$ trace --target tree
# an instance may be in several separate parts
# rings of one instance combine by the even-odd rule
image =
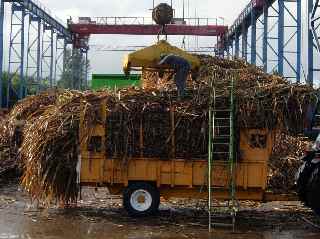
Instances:
[[[19,99],[20,82],[20,78],[19,74],[14,74],[6,72],[2,72],[2,84],[1,88],[2,92],[2,106],[0,107],[6,107],[7,105],[7,98],[8,82],[10,78],[11,80],[10,95],[9,106],[11,106],[16,103]],[[49,82],[48,78],[42,79],[41,81],[41,85],[40,87],[35,78],[31,77],[24,76],[25,78],[25,86],[23,89],[23,97],[30,95],[34,95],[37,94],[38,90],[45,90],[49,88]]]

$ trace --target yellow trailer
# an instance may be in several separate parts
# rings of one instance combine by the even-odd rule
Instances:
[[[123,194],[123,200],[124,206],[129,213],[133,215],[147,215],[155,212],[158,208],[160,201],[160,196],[169,197],[208,198],[208,160],[204,159],[190,159],[176,158],[174,150],[175,142],[175,138],[171,137],[172,151],[172,159],[147,158],[141,153],[140,157],[134,158],[113,158],[106,154],[106,121],[102,120],[94,125],[88,126],[84,120],[84,116],[82,114],[80,124],[80,138],[85,140],[80,140],[81,144],[81,170],[80,177],[81,185],[89,185],[97,187],[108,187],[112,194]],[[240,132],[240,142],[238,142],[240,150],[240,155],[237,160],[235,167],[236,200],[254,200],[259,201],[264,200],[267,183],[267,179],[268,161],[272,151],[273,139],[273,132],[263,129],[242,129]],[[213,195],[215,199],[229,200],[229,188],[230,176],[227,159],[214,161],[212,169],[212,179]],[[104,101],[99,111],[100,119],[106,119],[107,113]],[[141,127],[140,140],[140,147],[143,148],[143,130]],[[172,120],[172,129],[174,132],[174,114]]]

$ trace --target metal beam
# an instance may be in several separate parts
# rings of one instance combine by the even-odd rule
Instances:
[[[25,81],[24,76],[24,63],[25,41],[24,43],[25,37],[25,31],[24,33],[25,25],[25,16],[26,14],[25,9],[22,4],[16,3],[12,3],[11,20],[10,36],[9,51],[9,57],[8,72],[7,95],[7,100],[6,105],[8,109],[11,105],[12,101],[11,93],[15,93],[17,99],[22,99],[24,96]],[[18,76],[20,85],[17,93],[12,86],[12,81],[15,76]]]
[[[53,77],[54,61],[54,45],[53,47],[54,43],[54,31],[55,30],[51,29],[50,36],[50,67],[49,80],[50,88],[54,87],[53,86]]]
[[[88,51],[86,51],[85,54],[85,87],[84,87],[86,91],[88,88]]]
[[[314,27],[314,23],[312,20],[312,14],[314,7],[314,5],[313,0],[308,0],[308,27],[309,25],[308,32],[308,74],[307,78],[308,84],[313,85],[314,81],[314,38],[312,28]]]
[[[52,87],[53,79],[53,46],[53,27],[45,24],[43,26],[42,40],[41,67],[41,80],[43,81],[46,76],[47,78],[49,87]],[[44,73],[48,73],[45,76]]]
[[[116,34],[139,35],[156,35],[161,31],[161,27],[157,25],[144,25],[140,24],[124,25],[109,25],[87,24],[71,24],[70,28],[73,33],[78,34],[82,36],[88,36],[92,34]],[[190,25],[168,25],[166,28],[167,35],[183,35],[206,36],[220,36],[224,34],[228,29],[226,26],[212,25],[194,26]]]
[[[54,74],[54,86],[56,86],[59,79],[58,80],[58,76],[60,77],[64,72],[65,56],[66,46],[66,42],[62,36],[58,35],[57,34],[56,41],[55,46],[56,46],[55,51],[55,55]],[[59,75],[58,73],[59,71]]]
[[[3,34],[4,30],[4,4],[3,0],[0,0],[0,108],[3,107],[3,61],[4,57],[3,56],[3,50],[4,38]]]
[[[301,57],[302,39],[302,5],[301,0],[297,0],[297,51],[296,55],[297,61],[297,74],[296,72],[297,83],[300,83],[301,81],[301,68],[302,66],[301,61]]]
[[[9,48],[8,79],[6,99],[5,107],[9,107],[15,100],[24,98],[28,92],[29,86],[37,85],[37,88],[32,87],[33,91],[39,92],[41,84],[43,67],[45,67],[41,63],[42,58],[41,51],[42,46],[41,41],[41,35],[42,23],[52,30],[51,39],[54,33],[57,33],[63,36],[66,41],[70,44],[72,43],[72,34],[67,27],[65,27],[63,23],[53,17],[49,11],[38,2],[31,0],[0,0],[0,107],[4,106],[3,97],[3,74],[4,58],[3,53],[4,47],[3,42],[5,10],[5,3],[10,3],[11,9],[11,22]],[[49,76],[50,86],[53,86],[53,80],[54,64],[53,66],[54,56],[53,47],[48,52],[48,56],[50,53]],[[25,25],[25,18],[27,15],[32,22],[38,21],[38,28],[34,25],[32,28],[36,31],[31,34],[26,30],[30,31],[30,26]],[[19,81],[19,88],[12,88],[12,80],[16,77]],[[53,46],[53,39],[51,40],[50,46]]]
[[[66,67],[65,67],[67,63],[67,59],[66,55],[67,51],[67,45],[68,45],[67,41],[64,41],[63,57],[63,63],[62,70],[62,74],[65,74]]]
[[[40,63],[40,59],[38,56],[40,53],[40,38],[41,40],[39,33],[41,29],[41,22],[40,18],[36,17],[32,16],[34,15],[29,14],[29,18],[28,37],[26,45],[27,46],[26,65],[26,75],[25,73],[26,79],[25,96],[31,93],[32,94],[36,93],[37,94],[39,92],[38,87],[39,89],[38,81],[40,68],[39,67]]]
[[[64,37],[70,41],[68,42],[72,42],[72,35],[70,31],[61,23],[51,16],[49,12],[37,2],[30,0],[4,0],[4,2],[8,2],[12,3],[17,2],[23,6],[25,10],[42,19],[46,24],[51,26],[60,34],[66,36]]]
[[[20,34],[21,40],[21,58],[20,75],[20,84],[19,95],[19,99],[23,99],[25,96],[24,91],[25,93],[26,81],[24,74],[24,62],[25,56],[24,58],[25,52],[25,20],[26,12],[24,8],[22,11],[21,29],[21,36]]]
[[[248,36],[248,30],[245,24],[243,22],[242,27],[242,58],[247,61],[247,54],[248,42],[248,38],[247,40]]]
[[[235,38],[235,57],[238,58],[239,58],[240,54],[239,56],[240,48],[240,44],[239,35],[240,34],[236,33]]]
[[[251,0],[251,1],[229,29],[227,34],[222,38],[222,42],[218,42],[218,46],[225,46],[227,42],[236,38],[236,37],[238,31],[242,37],[242,57],[247,61],[247,47],[251,48],[251,64],[257,64],[257,56],[262,62],[264,71],[269,71],[273,72],[275,69],[281,75],[290,79],[295,78],[297,82],[300,82],[301,74],[301,0],[271,0]],[[257,37],[257,24],[258,20],[263,26],[263,33]],[[257,42],[262,38],[262,53],[261,55],[257,48]],[[251,27],[251,38],[248,43],[247,30]],[[267,64],[272,61],[276,62],[276,66],[272,68]],[[259,19],[263,14],[263,21]],[[269,19],[276,19],[276,21],[269,21]],[[274,56],[277,59],[269,59]],[[273,9],[272,14],[269,12]],[[278,32],[274,34],[275,30]]]
[[[249,26],[251,15],[251,13],[254,9],[256,12],[256,17],[258,18],[262,15],[263,11],[263,7],[264,3],[268,4],[268,6],[272,5],[276,0],[251,0],[249,4],[243,9],[241,13],[228,30],[227,37],[228,38],[230,38],[234,36],[237,32],[241,31],[242,27],[242,23],[245,22],[247,27]]]
[[[256,16],[256,12],[254,8],[251,12],[251,54],[250,61],[251,59],[251,64],[256,65],[256,60],[257,52],[256,45],[257,45],[256,41],[257,37],[256,28],[256,23],[257,19]]]
[[[268,25],[269,9],[268,11],[269,7],[268,5],[265,1],[263,8],[263,28],[263,47],[262,52],[263,50],[262,56],[263,60],[263,66],[264,72],[268,72]]]
[[[73,44],[72,53],[72,57],[71,55],[72,59],[71,61],[72,63],[72,89],[79,89],[78,84],[79,86],[78,80],[79,82],[78,68],[79,66],[75,63],[77,63],[77,59],[76,59],[78,56],[77,52],[78,54],[79,49],[76,49],[74,45]]]
[[[36,93],[38,94],[40,92],[41,88],[41,24],[41,19],[39,19],[37,23],[38,23],[37,30],[37,65],[36,78],[37,86]]]
[[[284,61],[284,8],[284,0],[278,0],[278,13],[279,11],[278,18],[278,75],[279,73],[282,77],[284,74],[284,69],[283,71]]]

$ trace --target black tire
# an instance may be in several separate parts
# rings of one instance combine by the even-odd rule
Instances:
[[[300,200],[301,201],[307,206],[308,206],[307,199],[307,186],[310,179],[311,175],[315,168],[315,167],[316,166],[309,161],[307,162],[305,162],[300,168],[297,175],[296,189]]]
[[[315,213],[319,215],[320,215],[320,165],[316,165],[310,177],[307,187],[307,205],[311,208],[312,208]]]
[[[136,182],[138,183],[133,183],[131,184],[124,190],[123,195],[123,205],[126,210],[130,216],[137,217],[143,217],[152,215],[157,214],[160,203],[160,194],[157,188],[148,183],[144,182]],[[136,196],[139,195],[144,198],[144,202],[140,203],[135,200]],[[136,208],[142,205],[139,210]],[[138,203],[133,203],[136,202]]]

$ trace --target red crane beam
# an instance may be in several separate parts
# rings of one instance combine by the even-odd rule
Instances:
[[[160,30],[160,26],[156,25],[143,25],[139,24],[125,25],[112,25],[90,24],[70,24],[69,26],[72,33],[77,34],[81,36],[88,36],[94,34],[112,34],[135,35],[157,35]],[[172,24],[166,26],[166,33],[169,35],[183,35],[206,36],[221,36],[228,31],[228,27],[220,25],[202,25],[198,26],[186,25],[176,25]]]

